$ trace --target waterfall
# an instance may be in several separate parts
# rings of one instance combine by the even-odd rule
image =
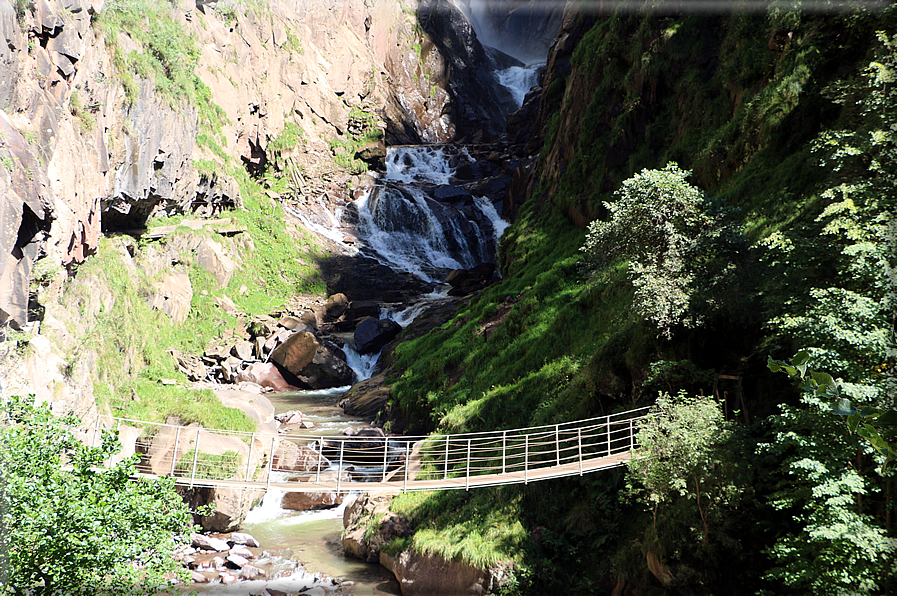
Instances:
[[[518,108],[523,104],[526,95],[532,87],[538,84],[539,80],[540,70],[544,67],[544,63],[537,63],[525,67],[517,66],[512,66],[506,69],[496,71],[495,74],[500,84],[507,88],[511,93]]]
[[[386,171],[385,180],[406,183],[428,182],[435,184],[449,184],[453,171],[443,147],[421,146],[391,148],[387,149]]]

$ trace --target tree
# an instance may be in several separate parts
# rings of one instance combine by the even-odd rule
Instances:
[[[46,406],[35,407],[22,398],[14,398],[3,407],[0,423],[0,594],[75,595],[156,593],[165,582],[164,574],[178,569],[172,557],[176,536],[191,530],[190,513],[169,479],[131,480],[137,456],[125,459],[109,469],[101,469],[102,464],[122,448],[115,432],[103,431],[101,447],[89,447],[78,440],[70,430],[79,422],[73,417],[56,418]]]
[[[650,508],[653,514],[653,524],[645,547],[652,573],[666,585],[674,581],[672,571],[659,572],[661,556],[666,554],[682,563],[680,575],[684,577],[694,569],[710,570],[722,550],[732,550],[738,543],[725,532],[734,519],[729,513],[742,499],[748,489],[748,474],[744,473],[745,460],[737,457],[733,425],[725,421],[718,403],[711,396],[690,397],[681,391],[675,398],[662,393],[647,417],[639,423],[637,456],[628,463],[630,493]]]
[[[685,181],[691,172],[680,169],[676,163],[670,161],[663,170],[644,170],[624,182],[616,193],[617,200],[603,203],[611,215],[607,221],[597,220],[591,223],[583,250],[599,263],[618,257],[629,259],[629,273],[635,287],[635,305],[639,313],[656,325],[664,336],[669,337],[673,326],[680,324],[691,325],[697,322],[687,316],[694,285],[694,272],[690,263],[703,235],[710,231],[717,220],[705,212],[703,192]]]

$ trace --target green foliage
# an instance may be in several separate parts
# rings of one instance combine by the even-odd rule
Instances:
[[[664,515],[677,501],[684,500],[695,510],[690,519],[692,537],[706,547],[712,535],[725,520],[728,508],[735,506],[743,496],[744,488],[738,464],[732,450],[733,432],[730,424],[725,421],[718,403],[711,397],[689,397],[682,391],[676,398],[663,394],[657,400],[647,418],[640,422],[637,440],[639,445],[638,454],[629,463],[629,476],[633,494],[654,511],[656,529],[659,535],[670,531],[662,527]]]
[[[330,141],[330,147],[334,154],[334,160],[338,165],[355,173],[362,173],[368,170],[369,166],[365,161],[355,157],[356,153],[367,144],[378,141],[383,138],[383,131],[377,125],[377,116],[372,112],[356,106],[350,110],[349,119],[349,128],[356,132],[350,132],[343,138],[334,139]]]
[[[1,594],[72,595],[155,594],[166,582],[163,574],[177,572],[178,566],[171,556],[176,545],[174,536],[191,530],[189,512],[169,479],[131,480],[137,456],[125,459],[106,470],[100,466],[121,449],[116,433],[104,431],[100,447],[88,447],[73,436],[69,428],[78,422],[72,417],[56,418],[46,406],[34,407],[23,399],[17,397],[4,404],[0,436],[0,587]]]
[[[416,528],[411,544],[411,549],[418,553],[439,555],[449,561],[458,559],[476,567],[483,569],[521,560],[522,548],[528,541],[528,535],[520,521],[520,495],[508,497],[502,490],[480,489],[472,492],[450,491],[438,493],[411,492],[397,496],[390,505],[391,510],[403,516]]]
[[[670,163],[662,170],[645,170],[625,181],[616,194],[616,201],[603,203],[610,215],[609,221],[596,220],[590,226],[583,250],[596,262],[603,263],[615,258],[628,259],[630,276],[635,287],[635,307],[638,312],[657,326],[665,337],[670,337],[674,326],[693,326],[700,323],[687,315],[694,290],[695,274],[690,265],[698,258],[696,253],[703,236],[708,234],[715,222],[705,211],[703,194],[684,180],[691,174],[682,170],[674,163]]]
[[[151,309],[145,298],[153,281],[139,270],[130,271],[121,260],[121,246],[105,238],[100,244],[97,254],[79,268],[78,277],[68,285],[62,300],[65,307],[77,310],[89,303],[92,291],[99,287],[108,291],[104,306],[96,313],[83,313],[89,329],[83,339],[83,345],[95,353],[98,376],[93,386],[99,400],[103,400],[116,414],[142,420],[164,422],[167,416],[181,416],[183,423],[198,422],[207,427],[254,431],[255,423],[240,410],[224,408],[211,391],[192,391],[178,385],[160,385],[160,378],[185,379],[169,349],[191,354],[202,353],[212,339],[227,330],[235,328],[236,321],[223,313],[216,305],[213,294],[202,295],[201,287],[213,287],[208,275],[198,267],[191,268],[190,273],[194,296],[190,314],[184,324],[173,323],[163,312]]]
[[[757,447],[759,458],[769,458],[772,470],[768,480],[774,487],[766,500],[770,508],[779,513],[778,519],[769,514],[769,531],[776,539],[766,552],[773,565],[763,576],[773,587],[766,594],[790,593],[814,595],[868,594],[879,593],[897,570],[897,543],[873,517],[864,512],[861,504],[864,497],[877,490],[858,463],[858,442],[815,397],[807,397],[803,408],[782,406],[780,414],[767,419],[768,435]]]
[[[221,454],[195,453],[188,450],[177,463],[175,469],[175,475],[190,477],[194,475],[194,462],[195,464],[195,476],[199,478],[218,480],[223,480],[232,478],[239,472],[242,465],[242,456],[234,451],[226,451]]]

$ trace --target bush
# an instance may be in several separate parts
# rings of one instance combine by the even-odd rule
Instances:
[[[154,594],[166,581],[163,575],[179,569],[171,556],[176,545],[174,536],[191,530],[189,511],[169,479],[132,481],[137,456],[125,459],[109,469],[102,469],[103,464],[122,448],[116,433],[104,431],[100,447],[89,447],[79,441],[70,430],[79,423],[74,417],[56,418],[47,406],[33,407],[24,399],[14,398],[3,407],[0,428],[0,594],[81,595],[114,594]]]

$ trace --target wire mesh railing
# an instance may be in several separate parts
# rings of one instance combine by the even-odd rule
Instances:
[[[280,489],[306,492],[330,490],[432,490],[521,483],[555,477],[574,475],[623,464],[637,447],[638,422],[648,413],[648,407],[596,418],[539,427],[475,433],[388,437],[377,429],[366,429],[353,436],[319,436],[295,434],[254,433],[139,421],[121,418],[99,417],[92,427],[78,430],[84,442],[98,446],[103,430],[116,429],[125,449],[112,462],[131,455],[138,455],[137,470],[141,475],[171,476],[180,484],[191,486],[242,486],[268,488],[274,481]]]

